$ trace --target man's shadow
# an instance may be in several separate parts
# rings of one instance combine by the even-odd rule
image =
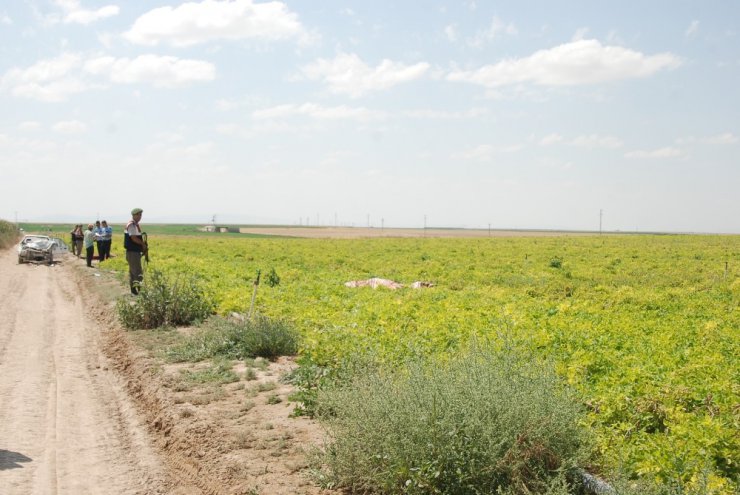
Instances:
[[[0,471],[10,469],[19,468],[23,468],[22,463],[32,462],[32,459],[20,453],[6,450],[0,448]]]

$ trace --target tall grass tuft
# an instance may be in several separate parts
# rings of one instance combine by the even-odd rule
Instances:
[[[168,357],[174,361],[198,361],[215,357],[222,357],[234,359],[241,359],[261,357],[268,359],[273,359],[285,355],[293,355],[298,351],[299,343],[299,333],[285,321],[272,319],[262,315],[255,315],[252,319],[241,321],[219,317],[212,317],[203,324],[197,333],[188,338],[185,342],[168,350]]]
[[[474,346],[445,364],[428,361],[412,362],[398,371],[365,368],[364,374],[338,386],[320,388],[317,400],[317,416],[326,427],[330,441],[318,455],[319,477],[324,484],[360,493],[409,494],[570,494],[579,482],[576,469],[588,458],[592,440],[581,422],[583,412],[573,393],[563,386],[550,368],[514,351],[495,351],[488,347]]]
[[[187,325],[195,322],[204,320],[213,313],[215,306],[211,298],[206,292],[196,277],[192,276],[181,275],[170,277],[158,270],[150,270],[141,286],[139,294],[134,300],[127,297],[120,299],[116,307],[119,319],[126,328],[133,329],[148,329],[166,326]]]
[[[8,222],[4,220],[0,220],[0,249],[5,249],[9,247],[18,242],[19,232],[15,224]]]

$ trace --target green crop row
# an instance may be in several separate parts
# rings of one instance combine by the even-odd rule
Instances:
[[[418,355],[447,356],[476,336],[489,339],[501,335],[553,361],[560,376],[583,395],[604,465],[668,483],[677,479],[686,485],[706,483],[710,493],[729,494],[737,490],[740,412],[740,236],[650,236],[539,237],[535,238],[334,240],[217,238],[150,236],[152,267],[199,276],[214,296],[220,314],[248,311],[256,272],[275,270],[281,281],[275,286],[260,285],[255,305],[262,314],[290,321],[303,335],[302,355],[315,364],[329,366],[370,350],[390,365]],[[417,280],[435,284],[426,289],[347,288],[345,282],[375,277],[389,279],[407,285]],[[118,246],[109,267],[125,272],[125,261]]]

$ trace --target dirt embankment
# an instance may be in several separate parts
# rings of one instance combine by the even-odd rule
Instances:
[[[202,369],[208,364],[166,364],[156,352],[168,332],[125,332],[114,318],[114,300],[125,292],[114,275],[85,267],[84,261],[68,256],[56,265],[17,265],[14,251],[0,252],[0,419],[0,485],[2,494],[52,493],[201,494],[332,494],[315,486],[307,476],[306,452],[323,441],[319,426],[309,419],[289,417],[294,406],[286,399],[293,389],[278,379],[295,365],[287,357],[246,373],[244,363],[231,363],[240,380],[226,384],[193,383],[183,379],[187,371]]]

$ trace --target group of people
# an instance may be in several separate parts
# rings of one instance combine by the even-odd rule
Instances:
[[[79,224],[70,232],[72,249],[74,255],[78,257],[82,257],[82,251],[84,246],[87,266],[92,268],[92,261],[94,257],[94,248],[97,243],[98,259],[101,262],[110,258],[113,229],[108,224],[106,220],[96,221],[95,224],[88,224],[87,229],[83,231],[83,225]]]
[[[72,249],[73,254],[78,257],[82,257],[82,251],[84,246],[87,266],[92,268],[92,261],[94,257],[94,248],[96,243],[97,245],[99,263],[110,258],[113,230],[105,219],[88,225],[87,230],[83,230],[83,225],[79,224],[70,232]],[[127,223],[124,233],[124,245],[126,252],[126,259],[129,266],[130,284],[131,294],[138,295],[143,278],[142,256],[148,258],[148,247],[145,235],[139,225],[143,212],[142,208],[135,208],[131,211],[132,219]]]

